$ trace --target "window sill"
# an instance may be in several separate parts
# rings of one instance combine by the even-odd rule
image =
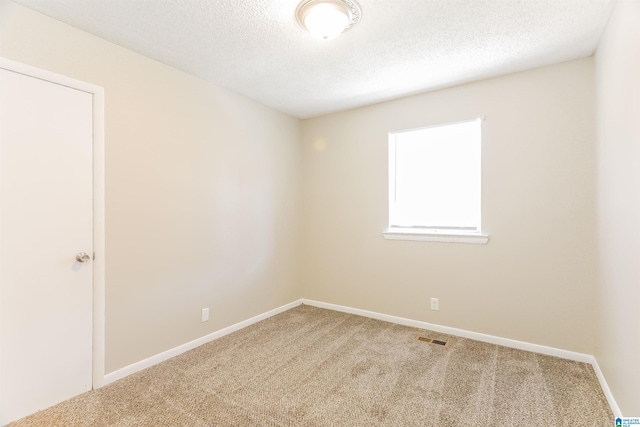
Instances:
[[[431,233],[427,233],[422,231],[418,231],[402,229],[388,229],[383,232],[384,238],[390,240],[424,241],[429,242],[457,243],[476,244],[487,244],[489,239],[488,235],[481,234]]]

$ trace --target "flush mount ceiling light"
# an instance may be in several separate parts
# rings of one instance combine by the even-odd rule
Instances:
[[[303,0],[299,5],[296,11],[296,17],[301,26],[307,29],[316,37],[326,40],[334,38],[343,32],[353,28],[359,21],[361,17],[361,9],[358,3],[352,0]]]

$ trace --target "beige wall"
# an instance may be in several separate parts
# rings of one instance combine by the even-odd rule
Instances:
[[[588,58],[302,121],[303,166],[303,294],[308,298],[590,354],[594,351],[595,233],[595,177],[593,59]],[[395,241],[383,240],[382,232],[387,224],[387,132],[473,118],[483,116],[483,230],[491,235],[489,245]],[[429,297],[440,298],[440,311],[429,310]]]
[[[292,301],[302,296],[296,286],[297,220],[300,173],[299,120],[290,117],[5,0],[0,1],[0,55],[8,58],[105,87],[106,109],[106,373]],[[211,321],[200,323],[200,309],[207,306],[211,308]]]
[[[623,1],[618,2],[595,56],[597,115],[597,161],[599,274],[598,305],[600,311],[596,357],[621,410],[625,416],[638,416],[640,412],[640,1]]]

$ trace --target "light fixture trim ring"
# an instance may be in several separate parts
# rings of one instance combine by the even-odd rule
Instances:
[[[296,19],[302,28],[308,30],[304,23],[305,17],[315,4],[326,3],[332,4],[335,6],[343,7],[349,18],[349,23],[342,32],[345,32],[357,25],[360,21],[362,16],[362,10],[359,4],[354,0],[303,0],[298,6],[296,10]]]

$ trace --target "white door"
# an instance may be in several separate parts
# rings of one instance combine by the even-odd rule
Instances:
[[[0,68],[0,425],[53,405],[92,388],[92,259],[93,248],[92,189],[92,94],[65,86]],[[77,254],[88,253],[85,262],[76,261]]]

